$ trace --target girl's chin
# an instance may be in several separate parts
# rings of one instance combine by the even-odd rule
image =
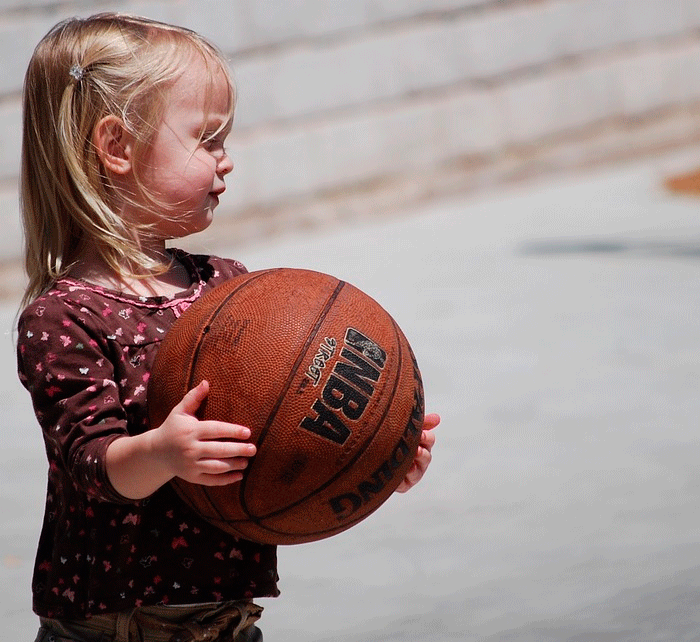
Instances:
[[[210,226],[213,221],[213,211],[211,208],[195,218],[194,216],[184,224],[171,230],[171,233],[167,236],[170,240],[182,238],[204,231]]]

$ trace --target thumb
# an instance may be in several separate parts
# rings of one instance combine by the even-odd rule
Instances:
[[[194,388],[187,392],[177,407],[180,412],[194,416],[201,404],[207,396],[209,392],[209,386],[208,381],[204,380]]]

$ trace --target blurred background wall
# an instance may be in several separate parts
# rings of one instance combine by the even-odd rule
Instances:
[[[218,239],[247,241],[298,228],[353,221],[405,211],[406,206],[437,196],[491,189],[503,183],[635,157],[696,143],[700,138],[700,2],[696,0],[235,0],[93,1],[0,0],[0,257],[5,267],[17,264],[22,249],[17,200],[22,78],[34,45],[53,24],[66,17],[110,10],[136,13],[188,26],[210,37],[230,56],[239,92],[236,127],[229,146],[236,166],[213,231],[205,233],[202,243],[215,251]]]

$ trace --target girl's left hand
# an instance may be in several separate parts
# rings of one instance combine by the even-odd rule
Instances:
[[[404,493],[409,490],[419,482],[425,473],[432,459],[431,451],[435,441],[435,435],[431,432],[440,422],[440,415],[432,413],[425,416],[423,425],[423,429],[420,442],[414,462],[403,480],[396,490],[397,492]]]

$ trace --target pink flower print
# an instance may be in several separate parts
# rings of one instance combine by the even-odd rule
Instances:
[[[134,396],[138,396],[145,392],[145,387],[141,385],[138,385],[134,390]]]
[[[143,335],[137,334],[134,337],[134,341],[137,345],[145,340],[145,338]]]
[[[61,388],[56,386],[51,386],[46,389],[46,393],[48,397],[53,398],[54,395],[61,391]]]
[[[174,538],[172,542],[172,547],[173,549],[177,549],[183,547],[185,548],[189,546],[185,538],[181,536],[181,537]]]
[[[45,307],[44,306],[40,306],[36,308],[36,314],[38,317],[42,317],[45,311]]]
[[[63,327],[69,327],[73,324],[72,323],[70,320],[64,319],[62,322]]]
[[[105,560],[103,560],[103,564],[105,572],[109,572],[111,569],[111,564],[109,561]]]
[[[137,326],[137,330],[139,333],[143,333],[147,327],[147,324],[143,322],[139,322]]]
[[[105,318],[106,317],[113,313],[112,309],[108,307],[105,307],[104,309],[103,307],[102,314]]]
[[[45,331],[42,332],[41,341],[48,341],[49,337],[49,333]]]
[[[75,598],[75,592],[69,589],[66,589],[62,594],[62,596],[67,598],[72,602],[74,602]]]
[[[148,382],[148,381],[150,377],[150,373],[145,373],[142,378],[142,379],[144,382],[144,383]]]
[[[104,401],[105,405],[115,403],[115,399],[113,396],[109,395],[105,397]]]
[[[140,517],[132,513],[129,513],[124,519],[122,523],[127,524],[138,525],[140,521]]]
[[[119,311],[118,315],[122,318],[126,320],[130,318],[132,311],[130,308],[126,308],[128,309],[123,309]]]
[[[72,340],[70,337],[63,335],[59,337],[63,347],[67,347],[72,344]]]

